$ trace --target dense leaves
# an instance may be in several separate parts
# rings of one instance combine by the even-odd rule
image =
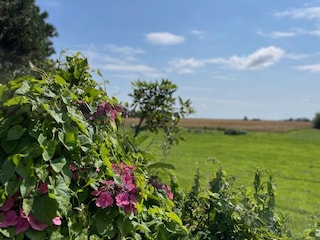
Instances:
[[[48,16],[48,12],[40,12],[39,6],[36,6],[34,0],[2,0],[0,3],[0,56],[0,70],[1,82],[5,82],[13,75],[20,75],[27,71],[30,61],[38,64],[44,62],[47,57],[54,53],[54,49],[50,38],[57,36],[57,33],[53,25],[47,23],[46,20]]]
[[[172,195],[168,196],[161,188],[170,189],[159,183],[161,189],[157,189],[148,179],[148,171],[144,164],[152,159],[138,149],[134,138],[128,134],[124,136],[118,132],[122,109],[115,99],[109,98],[106,94],[91,77],[87,60],[78,56],[66,57],[66,63],[59,65],[55,71],[44,74],[40,80],[30,76],[24,76],[10,81],[5,85],[0,85],[0,219],[0,238],[59,239],[95,239],[120,239],[126,237],[137,239],[155,239],[158,234],[164,238],[187,235],[187,231],[180,219],[173,211]]]
[[[191,106],[191,102],[188,98],[185,102],[181,97],[175,98],[174,94],[177,90],[177,86],[170,81],[164,79],[160,82],[156,81],[156,82],[137,81],[132,83],[133,89],[133,93],[128,95],[133,98],[133,102],[131,106],[139,118],[139,122],[135,129],[135,136],[137,136],[143,128],[152,132],[158,132],[160,129],[164,131],[168,143],[172,144],[178,141],[178,125],[180,118],[184,117],[194,112],[194,110]]]
[[[313,120],[313,127],[319,129],[320,129],[320,111],[318,114],[317,112]]]

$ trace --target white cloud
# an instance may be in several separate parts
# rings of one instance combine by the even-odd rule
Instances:
[[[205,34],[205,32],[200,30],[194,30],[190,31],[190,33],[191,34],[199,38],[199,39],[203,39]]]
[[[284,54],[284,50],[281,50],[283,49],[272,46],[268,47],[259,49],[253,53],[249,55],[240,57],[235,55],[235,56],[230,57],[227,62],[233,67],[237,69],[244,70],[254,70],[263,69],[268,67],[279,61],[283,56]]]
[[[289,17],[299,19],[306,19],[310,20],[315,19],[320,19],[320,7],[307,7],[303,8],[297,8],[284,11],[280,12],[278,12],[274,15],[277,17]]]
[[[310,65],[305,65],[298,67],[298,70],[306,71],[315,72],[320,72],[320,64],[314,64]]]
[[[84,56],[88,58],[91,66],[96,69],[105,70],[110,74],[115,75],[118,77],[126,78],[128,76],[135,76],[135,79],[142,78],[159,78],[161,74],[157,69],[144,63],[140,60],[133,56],[146,53],[142,49],[125,46],[107,45],[103,48],[99,48],[94,45],[90,45],[86,47],[81,47],[74,52],[80,51]]]
[[[175,69],[173,70],[180,74],[189,74],[193,73],[195,68],[198,68],[205,65],[205,61],[207,60],[196,59],[191,57],[192,58],[179,58],[169,61],[170,69]]]
[[[269,46],[271,47],[261,48],[249,55],[240,57],[236,55],[232,56],[228,58],[212,58],[204,59],[186,58],[182,58],[176,59],[169,61],[170,69],[175,71],[181,74],[188,74],[193,73],[196,68],[204,67],[208,64],[216,64],[229,66],[236,69],[241,70],[257,70],[266,68],[274,64],[280,60],[284,55],[285,51],[279,48],[273,46]]]
[[[299,28],[298,28],[287,31],[275,31],[268,33],[266,33],[262,31],[257,31],[257,35],[258,33],[259,35],[273,38],[285,38],[299,36],[305,35],[316,36],[320,37],[320,31],[319,29],[313,30],[307,30]]]
[[[302,35],[304,31],[300,29],[293,29],[295,30],[285,31],[275,31],[268,33],[266,33],[262,31],[257,31],[257,34],[263,36],[274,38],[284,38],[293,37],[298,35]]]
[[[144,50],[137,48],[133,48],[129,46],[124,46],[120,47],[115,45],[107,45],[106,44],[105,49],[112,52],[121,54],[125,55],[129,55],[144,54],[145,52]]]
[[[185,41],[184,37],[170,33],[171,32],[152,32],[154,33],[150,33],[146,34],[146,40],[154,44],[161,45],[172,45],[179,44]]]

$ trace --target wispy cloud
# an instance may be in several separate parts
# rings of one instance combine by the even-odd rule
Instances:
[[[273,38],[287,38],[291,37],[307,35],[311,36],[315,36],[320,37],[320,29],[308,30],[300,28],[297,28],[286,31],[273,31],[269,33],[264,32],[259,30],[257,33],[259,35],[268,37]]]
[[[145,51],[139,48],[135,48],[128,46],[122,46],[110,45],[106,45],[105,48],[108,51],[113,52],[119,54],[128,55],[145,54]]]
[[[135,79],[142,78],[158,78],[162,76],[157,68],[148,65],[143,63],[143,61],[134,57],[137,55],[145,54],[145,51],[139,48],[135,48],[128,46],[106,45],[105,47],[99,48],[91,44],[90,46],[75,50],[77,51],[81,51],[83,55],[89,59],[91,65],[95,68],[102,70],[106,70],[110,74],[115,74],[119,77],[123,76],[124,79],[128,76],[135,76]]]
[[[300,66],[299,65],[298,70],[304,71],[315,72],[320,72],[320,64],[310,64],[312,65],[306,65]]]
[[[183,74],[188,74],[193,73],[195,69],[202,67],[208,64],[216,64],[228,66],[235,69],[242,70],[258,70],[266,68],[274,64],[280,60],[284,56],[285,52],[283,49],[272,46],[268,46],[270,47],[261,48],[251,54],[244,56],[240,56],[234,55],[228,58],[209,58],[205,59],[185,58],[174,59],[169,62],[170,68],[178,73]]]
[[[183,43],[185,40],[186,39],[182,36],[176,35],[169,32],[154,32],[146,34],[146,40],[152,43],[152,44],[161,45],[173,45]]]
[[[200,39],[203,39],[205,35],[205,32],[200,30],[191,30],[190,33],[191,34],[195,36]]]
[[[298,8],[290,9],[288,10],[275,13],[275,16],[278,17],[289,17],[297,19],[305,19],[310,20],[315,19],[320,20],[320,7],[316,6],[318,7],[310,7]]]

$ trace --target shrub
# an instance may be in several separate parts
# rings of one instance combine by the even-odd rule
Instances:
[[[196,173],[194,183],[192,190],[183,197],[177,205],[184,206],[182,212],[182,217],[184,224],[188,227],[192,239],[287,239],[290,233],[287,227],[287,220],[279,213],[275,210],[274,187],[271,175],[267,176],[266,171],[256,170],[253,188],[238,188],[234,187],[232,179],[228,178],[224,170],[219,169],[209,183],[208,189],[202,190],[200,186],[200,177],[199,172]]]
[[[317,129],[320,129],[320,111],[318,114],[317,112],[313,120],[313,127]]]
[[[243,135],[247,133],[245,130],[238,129],[228,128],[226,129],[224,129],[224,134],[229,135]]]
[[[133,239],[176,239],[187,234],[187,230],[179,217],[175,212],[169,187],[159,182],[151,181],[146,163],[150,163],[152,157],[139,149],[136,141],[129,133],[123,134],[118,130],[121,123],[121,107],[114,98],[110,98],[91,77],[87,60],[77,55],[66,58],[66,63],[58,66],[54,72],[42,73],[42,79],[38,80],[31,76],[26,76],[11,80],[5,85],[0,85],[0,239]]]

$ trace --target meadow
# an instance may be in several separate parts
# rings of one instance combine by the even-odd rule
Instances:
[[[320,130],[312,129],[310,122],[272,121],[198,120],[187,120],[181,121],[182,133],[186,140],[182,141],[164,156],[155,143],[152,150],[156,155],[157,159],[173,164],[176,168],[174,171],[181,187],[187,190],[191,188],[195,172],[198,168],[202,177],[202,186],[205,187],[206,181],[221,167],[227,172],[228,176],[235,179],[235,184],[253,188],[254,173],[256,168],[265,169],[271,172],[276,186],[276,207],[289,218],[292,233],[296,236],[301,235],[312,221],[312,216],[320,213],[320,192],[319,188],[320,182]],[[232,128],[246,130],[247,134],[233,136],[224,134],[223,128]]]

